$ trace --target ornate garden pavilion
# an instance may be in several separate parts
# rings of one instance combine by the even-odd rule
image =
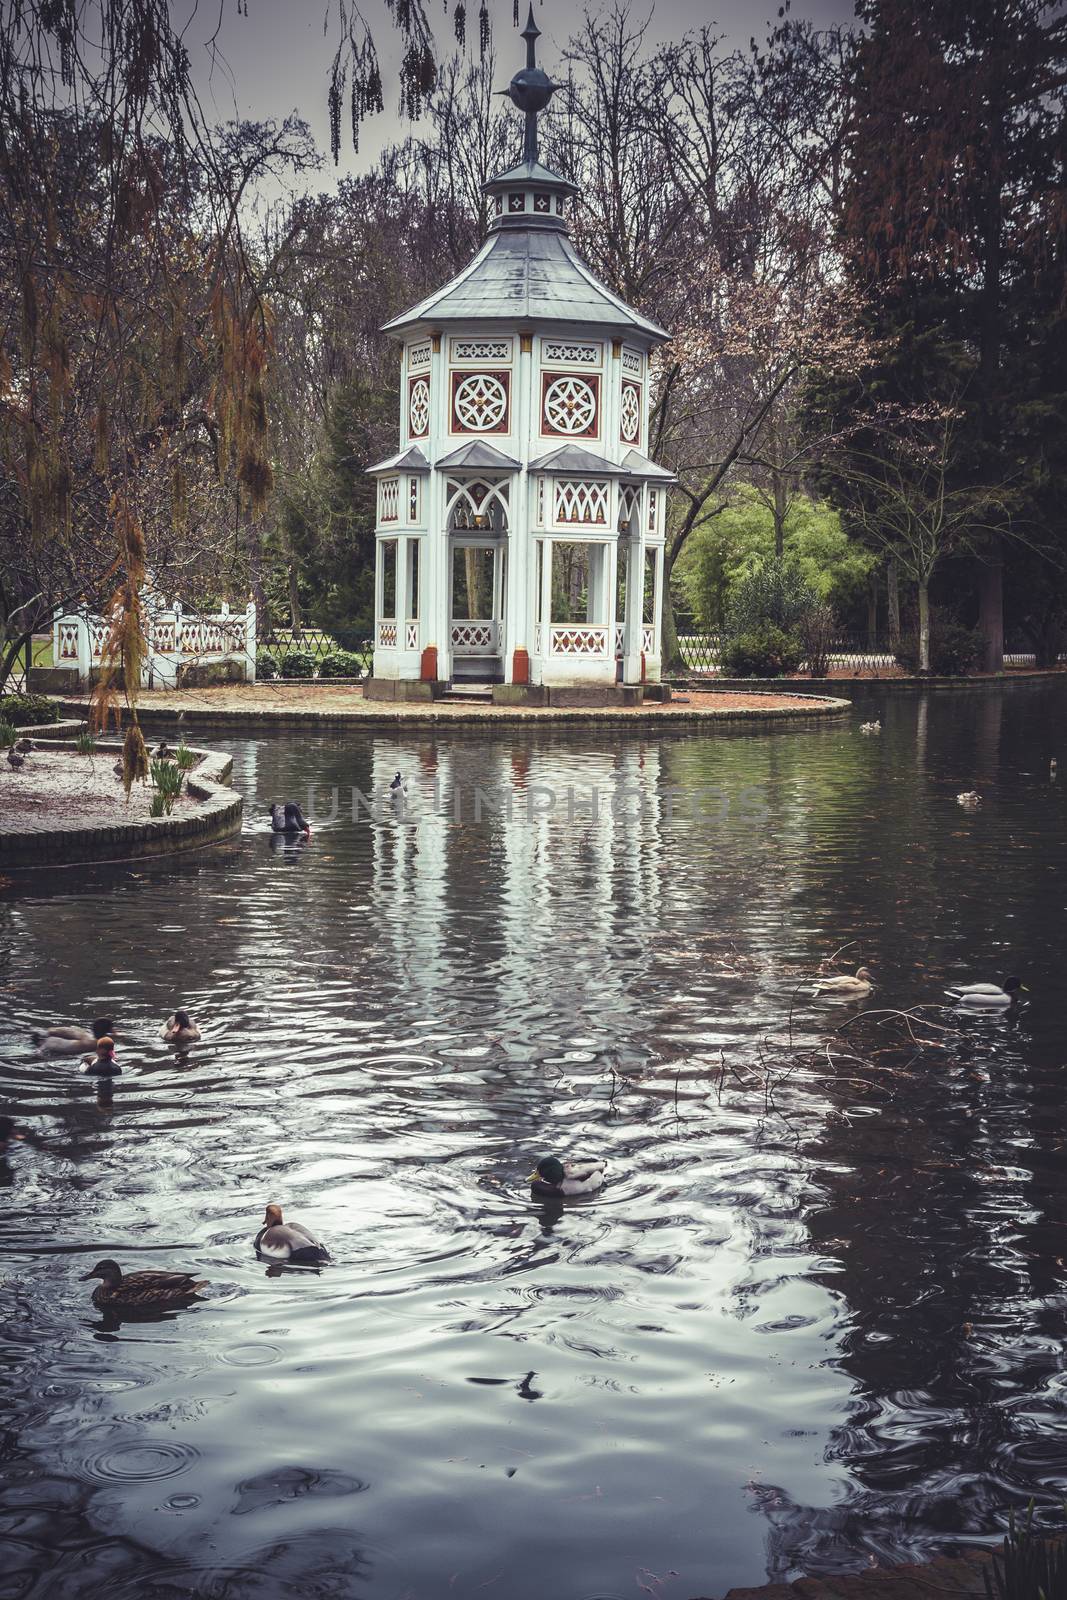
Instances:
[[[610,697],[622,686],[659,681],[665,492],[673,476],[647,458],[649,352],[668,338],[667,332],[617,299],[579,259],[569,237],[565,211],[577,188],[538,161],[537,118],[556,87],[535,62],[537,30],[531,9],[526,27],[527,67],[513,78],[507,93],[526,116],[523,159],[485,184],[492,217],[484,246],[463,273],[384,327],[403,344],[400,452],[370,469],[377,479],[375,644],[370,695],[423,695],[464,679],[514,686],[507,698],[522,698],[521,686],[598,686]]]

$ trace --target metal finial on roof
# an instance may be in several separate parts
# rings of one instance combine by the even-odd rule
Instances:
[[[531,2],[527,22],[521,36],[526,40],[527,50],[526,66],[513,77],[506,92],[512,101],[525,114],[524,159],[533,163],[538,158],[537,114],[547,106],[557,86],[536,64],[536,41],[541,36],[535,21]]]

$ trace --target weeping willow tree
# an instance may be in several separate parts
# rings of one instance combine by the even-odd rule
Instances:
[[[184,42],[172,27],[167,0],[0,0],[0,601],[4,657],[60,604],[102,606],[111,626],[91,715],[98,727],[117,717],[120,682],[133,713],[134,733],[127,746],[127,782],[142,764],[135,701],[145,642],[142,591],[147,568],[188,566],[207,530],[223,525],[192,504],[211,481],[240,497],[246,523],[262,513],[271,485],[266,412],[271,319],[241,227],[250,191],[262,176],[312,160],[306,129],[298,121],[211,129],[197,101]]]

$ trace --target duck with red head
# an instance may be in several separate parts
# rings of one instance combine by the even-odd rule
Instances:
[[[298,1222],[285,1223],[281,1206],[272,1203],[266,1206],[264,1222],[254,1241],[254,1247],[258,1255],[273,1262],[301,1265],[321,1264],[330,1261],[329,1253],[306,1226]]]
[[[115,1059],[115,1041],[109,1036],[105,1035],[96,1041],[96,1055],[83,1058],[81,1069],[84,1074],[100,1077],[113,1077],[121,1074],[122,1069]]]

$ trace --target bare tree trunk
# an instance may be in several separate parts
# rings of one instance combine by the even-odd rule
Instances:
[[[887,622],[889,639],[894,648],[900,641],[900,595],[898,562],[893,555],[887,559],[886,570],[887,600]]]
[[[291,635],[294,642],[303,639],[302,618],[302,610],[299,596],[297,567],[295,558],[290,554],[288,565],[288,587]]]
[[[928,674],[930,670],[930,622],[928,582],[921,580],[918,585],[919,639],[919,673]]]
[[[779,471],[773,474],[773,514],[775,549],[776,558],[780,560],[784,557],[784,530],[788,507],[787,489],[784,477]]]
[[[980,594],[978,628],[982,638],[981,670],[985,672],[999,672],[1003,670],[1004,652],[1003,621],[1003,542],[1000,534],[994,534],[991,539],[988,557],[980,565]]]
[[[661,633],[661,668],[664,674],[677,673],[684,673],[688,670],[680,648],[670,583],[673,560],[668,564],[669,551],[665,550],[664,555]]]

